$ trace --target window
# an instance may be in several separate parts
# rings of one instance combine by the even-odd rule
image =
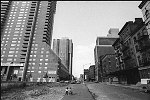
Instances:
[[[42,67],[39,67],[39,69],[42,69]]]
[[[8,57],[13,57],[15,55],[8,55]]]
[[[20,27],[22,25],[16,25],[16,27]]]
[[[8,58],[7,61],[12,61],[12,59],[10,58]]]
[[[20,28],[15,28],[15,30],[20,30]]]
[[[45,61],[48,61],[48,59],[45,59]]]
[[[45,63],[45,65],[48,65],[48,63]]]
[[[10,48],[10,50],[15,50],[15,48]]]
[[[16,43],[18,41],[12,41],[12,43]]]
[[[33,56],[36,57],[36,55]]]
[[[46,55],[47,58],[49,55]]]
[[[11,44],[11,46],[16,46],[16,44]]]
[[[17,21],[21,21],[23,20],[19,20]]]
[[[15,31],[14,33],[19,33],[19,31]]]
[[[47,67],[43,67],[46,69],[47,69]]]
[[[41,71],[38,71],[38,73],[41,73]]]
[[[18,34],[14,34],[14,36],[18,36]]]
[[[23,16],[23,14],[19,14],[19,16]]]
[[[13,38],[13,40],[17,40],[17,38]]]
[[[21,22],[17,22],[17,24],[21,24]]]
[[[40,59],[40,61],[43,61],[43,59]]]
[[[33,59],[34,62],[36,59]]]
[[[22,19],[24,17],[18,17],[18,19]]]

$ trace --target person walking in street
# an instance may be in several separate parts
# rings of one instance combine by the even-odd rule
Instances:
[[[71,86],[68,90],[70,96],[71,94],[72,96],[72,91]]]
[[[68,90],[68,86],[65,90],[65,95],[68,95],[69,94]]]

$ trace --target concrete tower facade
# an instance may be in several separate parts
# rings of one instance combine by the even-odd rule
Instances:
[[[71,39],[66,38],[62,38],[60,39],[53,39],[53,51],[59,56],[62,61],[62,62],[66,67],[69,71],[70,75],[72,75],[72,65],[73,51],[73,44]]]
[[[35,82],[44,80],[43,79],[43,77],[46,73],[48,76],[50,81],[56,81],[59,57],[51,50],[51,42],[52,38],[53,22],[54,16],[56,9],[56,1],[13,1],[5,3],[4,3],[0,6],[2,6],[1,10],[3,17],[1,15],[1,21],[3,21],[3,27],[1,30],[1,65],[2,67],[1,72],[4,76],[4,80],[10,80],[12,75],[16,74],[19,79],[19,80],[26,81],[28,75],[32,76],[31,81],[35,81]],[[9,9],[6,10],[7,13],[3,12],[6,4],[9,5]],[[65,72],[68,70],[64,68]],[[5,18],[4,20],[4,16],[8,16]]]

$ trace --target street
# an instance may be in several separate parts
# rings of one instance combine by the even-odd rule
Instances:
[[[73,95],[64,95],[63,99],[60,100],[94,100],[93,96],[91,94],[85,84],[71,84],[67,87],[71,87],[73,92]]]
[[[87,86],[91,92],[95,94],[95,96],[96,100],[150,100],[150,94],[142,92],[139,90],[127,88],[121,87],[120,86],[108,85],[101,83],[87,83]]]

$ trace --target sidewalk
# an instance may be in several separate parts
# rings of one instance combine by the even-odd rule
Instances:
[[[119,84],[115,84],[111,83],[113,84],[107,83],[104,84],[117,86],[128,88],[140,90],[143,90],[141,88],[138,84],[136,85],[127,85]]]
[[[73,95],[64,95],[64,97],[60,100],[94,100],[94,99],[90,93],[86,85],[84,84],[72,84],[71,87],[72,87]]]

